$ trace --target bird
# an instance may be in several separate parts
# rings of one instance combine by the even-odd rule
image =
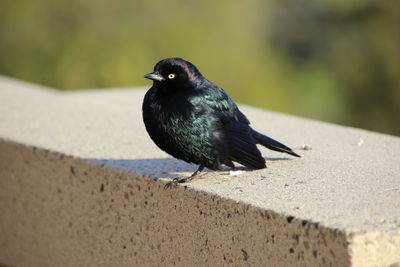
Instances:
[[[220,170],[224,164],[233,169],[235,168],[234,161],[250,169],[261,169],[266,168],[266,162],[256,144],[260,144],[271,150],[286,153],[296,157],[301,157],[287,146],[255,130],[250,126],[250,122],[234,102],[222,88],[205,78],[195,65],[181,58],[167,58],[156,63],[152,72],[143,76],[153,81],[153,85],[145,94],[142,106],[142,116],[146,130],[153,141],[159,148],[178,159],[199,165],[198,169],[189,177],[174,178],[168,185],[187,182],[200,174],[205,167],[211,170]]]

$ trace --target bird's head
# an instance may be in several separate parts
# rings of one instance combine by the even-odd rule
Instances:
[[[148,74],[144,75],[144,77],[154,81],[154,84],[171,92],[174,91],[190,89],[194,88],[201,82],[203,78],[201,74],[195,66],[191,63],[180,58],[168,58],[158,62],[154,67],[154,71]]]

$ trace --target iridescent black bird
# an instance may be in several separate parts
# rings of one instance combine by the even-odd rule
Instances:
[[[189,177],[174,179],[173,183],[182,183],[192,179],[206,167],[213,170],[219,169],[222,164],[234,168],[234,161],[253,169],[259,169],[267,167],[265,161],[255,144],[260,144],[272,150],[287,153],[297,157],[301,157],[283,144],[256,131],[249,126],[250,122],[233,101],[220,87],[206,79],[192,63],[179,58],[170,58],[159,61],[155,66],[153,71],[143,77],[153,80],[153,85],[145,95],[142,108],[145,127],[151,138],[157,146],[174,157],[190,163],[200,164],[199,169]]]

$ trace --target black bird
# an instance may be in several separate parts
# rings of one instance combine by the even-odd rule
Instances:
[[[299,157],[294,151],[281,143],[256,131],[249,126],[250,122],[233,101],[220,87],[206,79],[193,64],[180,58],[168,58],[158,62],[154,67],[154,71],[143,77],[153,80],[153,85],[146,93],[142,107],[144,124],[148,133],[157,146],[174,157],[190,163],[200,164],[199,169],[189,177],[181,178],[175,178],[172,183],[182,183],[192,179],[206,167],[213,170],[219,169],[222,164],[234,168],[234,161],[253,169],[259,169],[266,168],[266,162],[255,144],[260,144],[272,150],[283,152]]]

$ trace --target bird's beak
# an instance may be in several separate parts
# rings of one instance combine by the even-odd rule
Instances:
[[[149,73],[145,75],[144,74],[144,78],[146,78],[154,81],[158,81],[160,82],[165,80],[163,76],[160,73],[156,72],[152,72],[150,73]]]

